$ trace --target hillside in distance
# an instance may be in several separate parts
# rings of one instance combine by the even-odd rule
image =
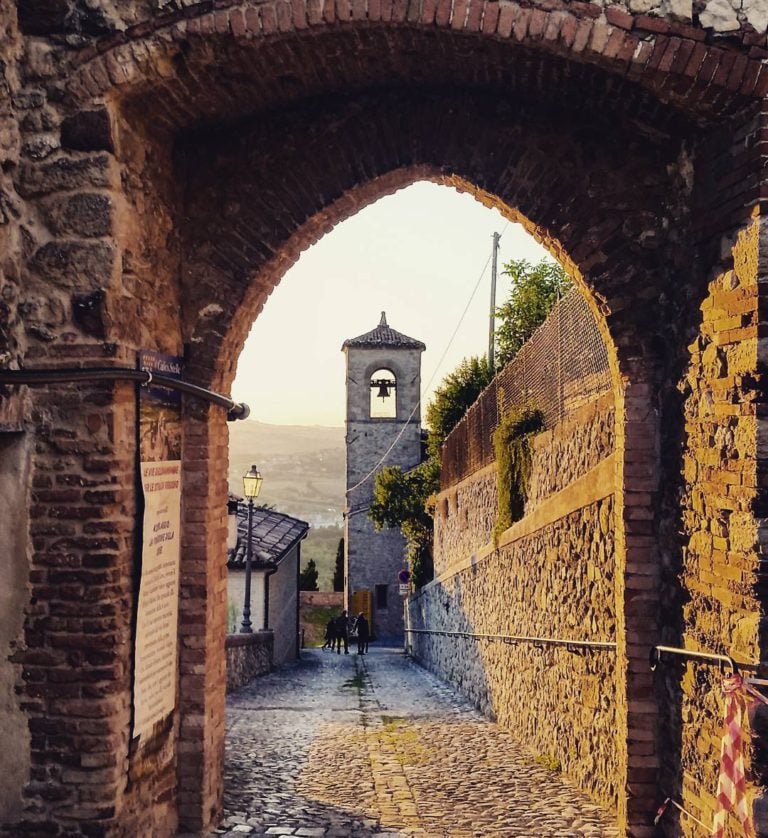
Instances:
[[[242,497],[242,476],[253,463],[257,465],[264,479],[259,499],[260,504],[272,505],[277,510],[309,522],[314,527],[341,525],[345,488],[345,457],[344,428],[340,427],[272,425],[251,420],[230,423],[229,490]]]

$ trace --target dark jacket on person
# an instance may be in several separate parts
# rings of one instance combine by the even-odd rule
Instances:
[[[356,624],[356,632],[359,640],[368,640],[370,635],[370,629],[368,621],[364,615],[360,615],[357,619]]]
[[[336,637],[343,638],[348,638],[348,620],[346,615],[339,615],[334,622]]]

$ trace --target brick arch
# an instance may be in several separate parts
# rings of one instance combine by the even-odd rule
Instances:
[[[216,95],[221,81],[240,98],[263,106],[318,93],[338,68],[370,83],[414,77],[422,81],[444,79],[453,72],[468,81],[490,82],[500,73],[493,54],[516,52],[522,61],[564,59],[573,65],[593,67],[638,84],[658,98],[703,119],[720,117],[743,99],[763,96],[768,90],[768,74],[761,64],[764,42],[747,27],[725,45],[715,43],[704,27],[629,11],[618,5],[603,9],[587,3],[498,3],[491,0],[341,0],[323,3],[319,0],[279,0],[267,4],[229,3],[212,10],[204,3],[154,16],[88,45],[76,55],[66,86],[74,102],[85,102],[120,91],[161,88],[174,100],[167,122],[173,125],[194,122],[202,112],[209,121],[225,115],[228,97]],[[327,57],[323,40],[331,40],[335,68],[323,67]],[[442,53],[444,64],[422,61],[428,52]],[[279,83],[274,90],[262,82],[277,75]]]
[[[654,409],[662,346],[669,346],[671,309],[663,298],[689,256],[682,232],[663,241],[662,230],[676,224],[687,225],[685,210],[676,196],[683,134],[682,123],[654,144],[632,140],[628,133],[601,120],[599,129],[580,134],[584,127],[570,112],[571,134],[552,126],[553,109],[518,102],[512,114],[491,95],[431,88],[426,92],[388,90],[348,97],[341,102],[315,102],[272,116],[271,124],[242,124],[236,135],[203,132],[189,136],[177,147],[179,166],[187,175],[181,250],[185,255],[182,273],[183,329],[189,344],[190,375],[225,388],[231,383],[236,355],[267,296],[301,251],[332,227],[378,198],[421,178],[462,189],[525,227],[566,265],[590,301],[608,346],[614,375],[619,431],[617,526],[619,643],[618,694],[622,696],[622,786],[632,790],[617,799],[621,821],[638,832],[656,793],[655,772],[649,769],[648,741],[655,736],[657,720],[646,704],[652,685],[647,663],[647,645],[627,644],[628,635],[657,643],[657,602],[646,581],[654,575],[657,556],[651,542],[638,549],[633,541],[638,516],[646,519],[655,493],[644,480],[638,488],[627,465],[640,457],[657,469],[658,416]],[[326,157],[323,142],[333,136],[334,152]],[[387,126],[397,121],[398,136],[387,137]],[[500,142],[506,148],[503,161],[492,151]],[[433,142],[437,124],[442,142]],[[633,573],[625,574],[628,554]],[[625,196],[620,210],[614,196]],[[301,142],[292,139],[301,126]],[[599,153],[591,145],[599,135]],[[219,309],[210,315],[213,300]]]
[[[513,4],[400,5],[338,1],[322,8],[312,3],[197,8],[143,20],[124,33],[61,59],[67,74],[48,80],[51,130],[61,141],[48,158],[26,160],[19,180],[39,226],[29,225],[25,273],[36,296],[28,307],[28,362],[88,363],[115,349],[117,362],[129,363],[137,345],[179,351],[187,344],[188,373],[196,382],[227,388],[244,335],[270,291],[302,248],[364,204],[419,177],[466,189],[526,225],[579,275],[614,347],[623,457],[617,478],[625,489],[619,511],[624,570],[616,592],[626,623],[619,668],[627,727],[620,817],[640,836],[654,790],[658,756],[653,745],[656,716],[646,664],[647,647],[657,636],[659,437],[681,419],[663,400],[697,351],[686,348],[707,280],[721,269],[721,240],[758,218],[761,175],[758,140],[765,121],[750,98],[764,95],[767,77],[741,41],[725,49],[690,31],[614,9],[604,20],[579,3],[555,11]],[[141,763],[131,763],[131,783],[117,770],[97,782],[109,806],[81,810],[122,832],[162,832],[181,810],[187,828],[203,830],[215,819],[221,800],[223,567],[226,431],[221,414],[188,406],[185,433],[185,588],[182,609],[181,702],[178,799],[172,782],[173,742],[166,743],[164,774],[158,781]],[[61,516],[49,486],[63,453],[87,467],[95,441],[62,420],[66,402],[53,393],[35,398],[35,408],[53,430],[35,453],[36,518]],[[113,553],[99,557],[129,603],[134,500],[129,490],[98,508],[115,532]],[[103,708],[97,695],[84,704],[104,713],[121,765],[129,763],[124,704],[130,691],[122,674],[120,706]],[[97,449],[112,469],[130,474],[133,462],[130,434],[120,439],[105,422]],[[61,549],[41,521],[35,528],[33,568],[40,585]],[[129,427],[133,395],[124,387],[111,402],[98,392],[84,395],[83,403],[106,404],[115,427]],[[79,215],[76,198],[106,198],[111,229],[94,231]],[[128,630],[121,623],[122,641],[104,635],[105,657],[125,674]],[[76,321],[67,314],[74,290],[92,295],[93,313]],[[47,707],[34,683],[28,685],[30,719],[45,729]],[[31,617],[26,628],[30,649],[46,645],[49,629]],[[35,758],[58,759],[40,735],[34,741]],[[40,802],[31,820],[44,818],[53,807]],[[680,502],[673,498],[668,522],[680,519]],[[44,290],[56,304],[54,315],[45,310]],[[55,721],[70,736],[74,722]],[[82,133],[97,125],[97,140]]]
[[[556,111],[547,104],[497,99],[497,94],[429,88],[425,91],[381,90],[332,101],[325,99],[273,115],[269,123],[241,124],[234,136],[228,132],[195,134],[177,145],[177,157],[184,172],[187,197],[180,232],[184,262],[182,281],[183,331],[191,346],[192,369],[208,382],[218,370],[217,386],[228,387],[234,372],[218,355],[236,352],[268,294],[300,252],[337,223],[379,197],[421,178],[465,190],[520,223],[580,277],[605,318],[607,343],[619,337],[645,361],[659,349],[641,335],[659,314],[659,296],[685,262],[683,225],[688,224],[679,186],[683,137],[678,123],[656,144],[609,124],[610,117]],[[646,276],[647,307],[621,308],[614,300],[642,275]],[[217,310],[213,316],[208,304],[216,300]]]

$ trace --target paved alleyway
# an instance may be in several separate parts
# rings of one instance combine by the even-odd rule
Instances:
[[[374,649],[365,657],[305,649],[301,663],[257,680],[229,698],[224,822],[218,833],[231,836],[403,836],[519,836],[523,838],[618,836],[601,811],[521,752],[511,739],[443,684],[407,659],[399,649]]]

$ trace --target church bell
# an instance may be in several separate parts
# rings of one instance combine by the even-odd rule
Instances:
[[[390,397],[390,390],[395,387],[395,382],[389,379],[379,379],[371,381],[371,388],[378,387],[377,398],[381,398],[383,400]]]

